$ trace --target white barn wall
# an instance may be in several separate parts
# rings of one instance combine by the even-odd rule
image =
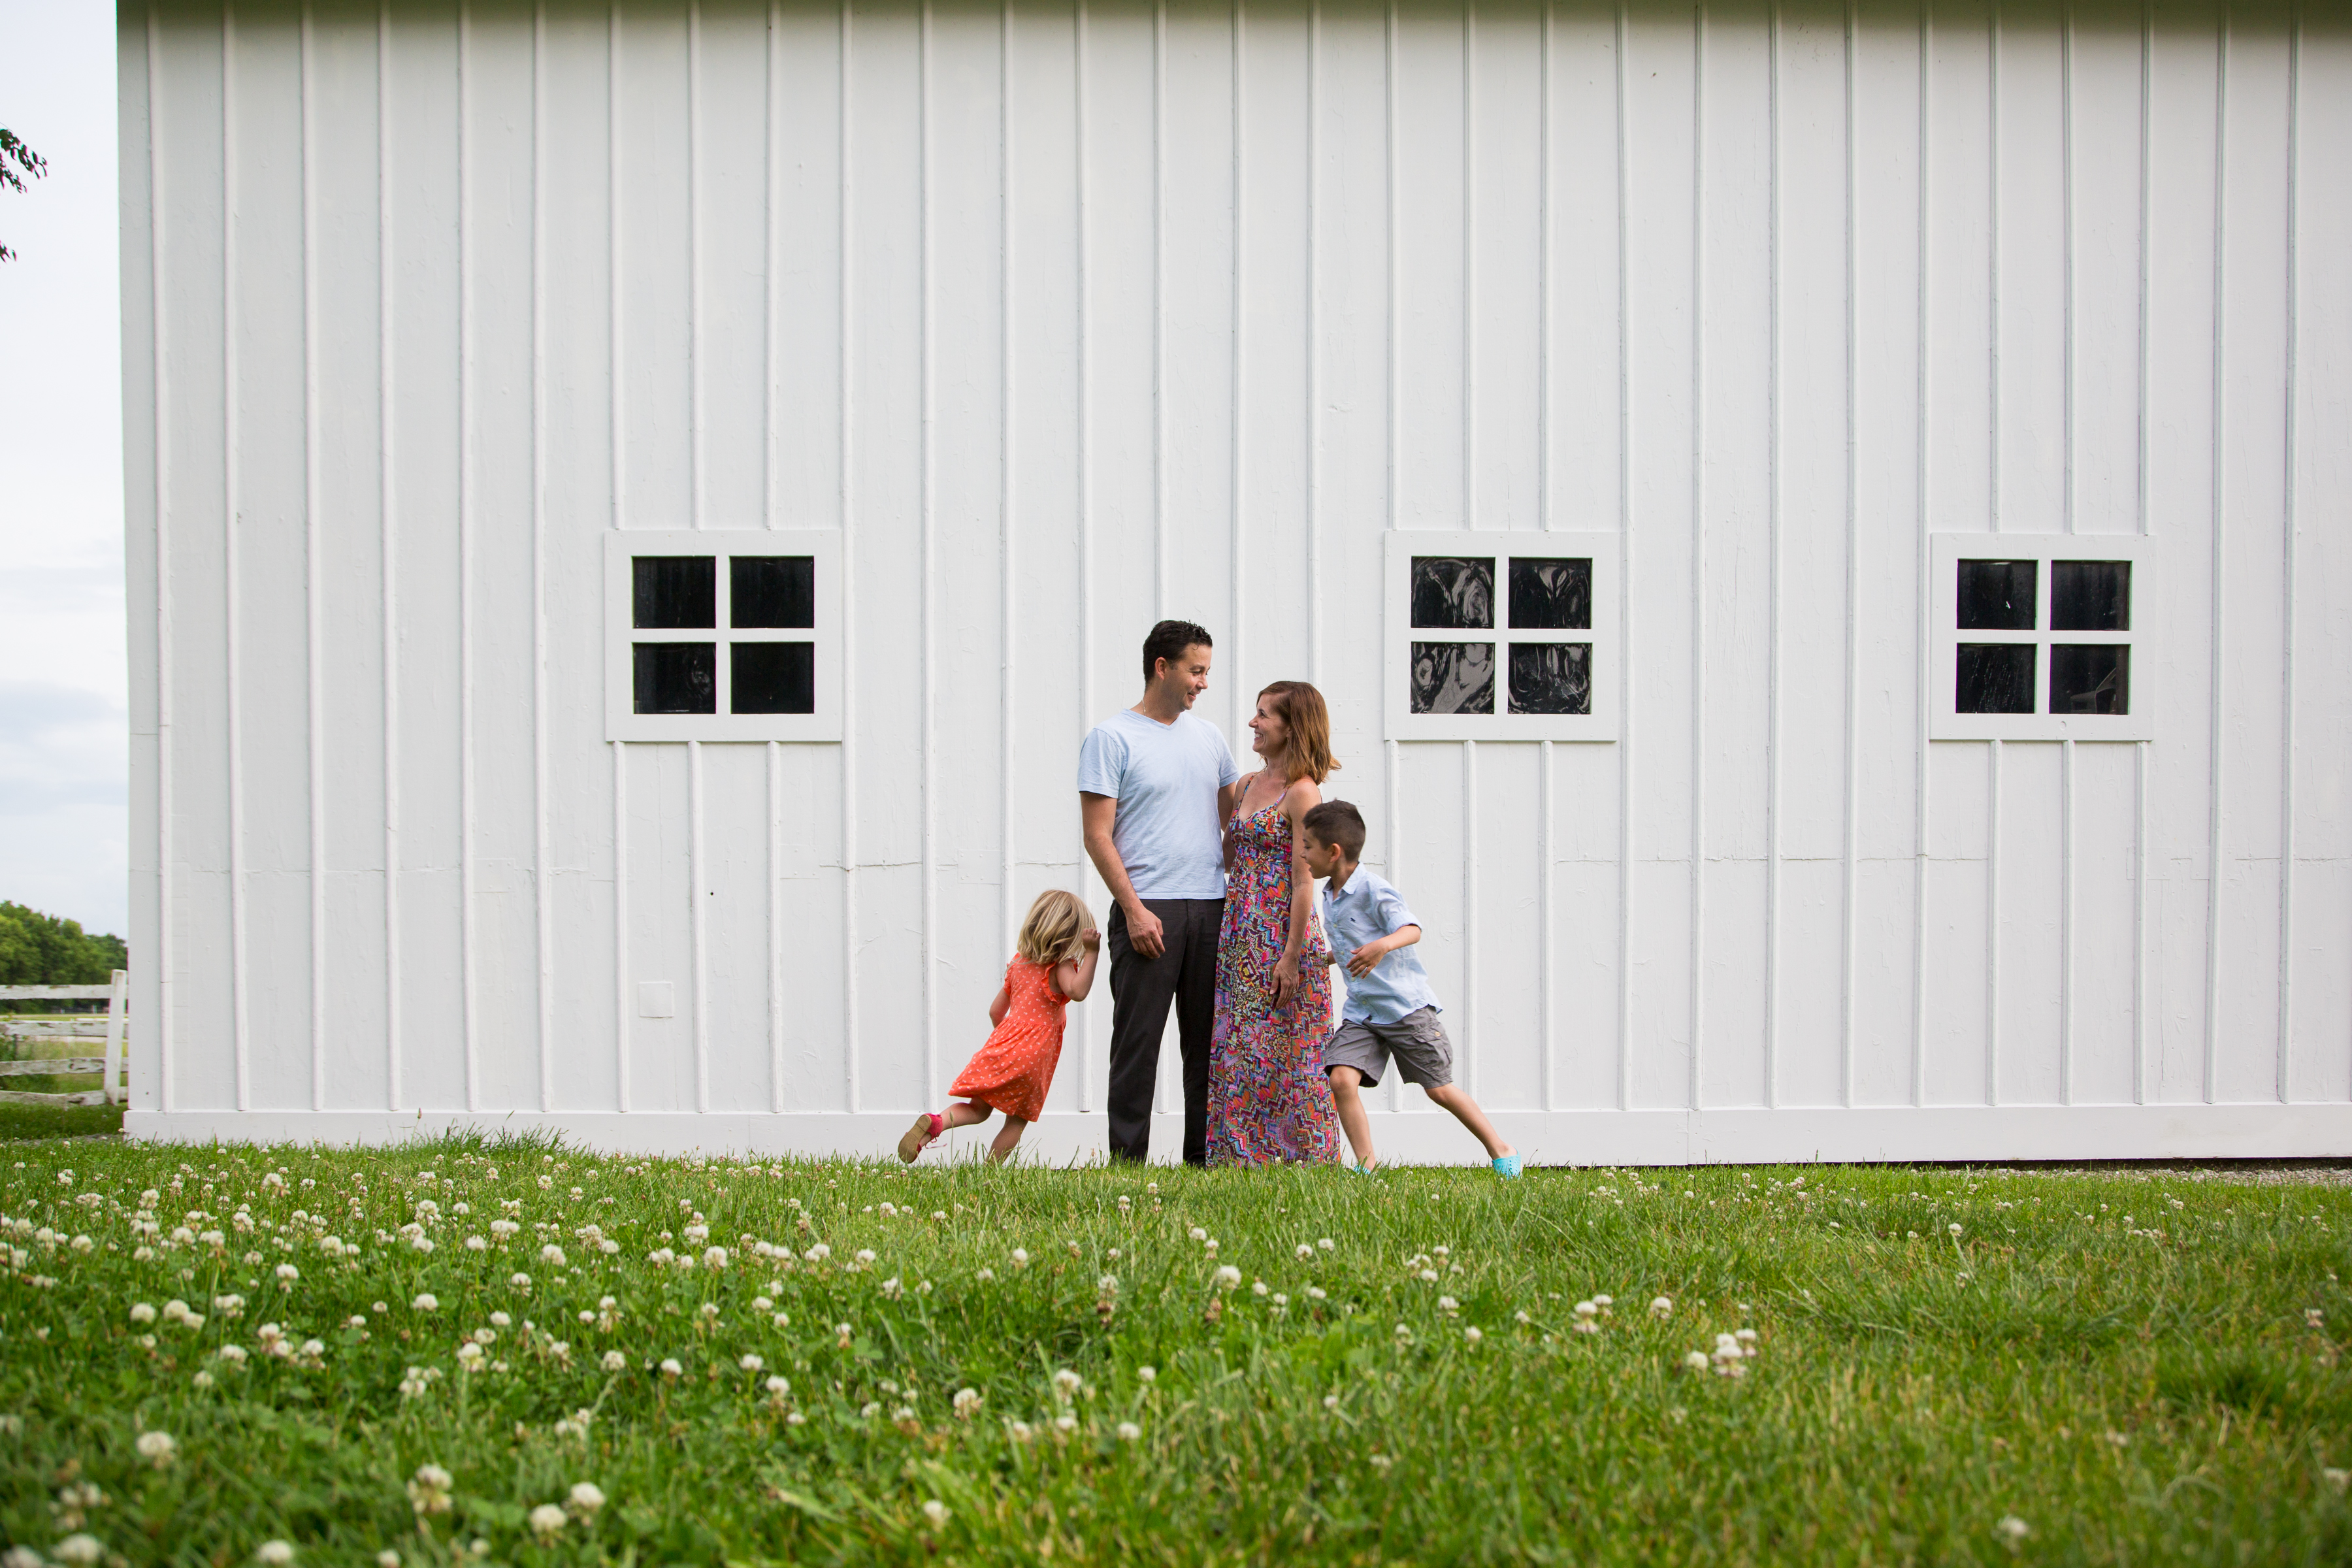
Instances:
[[[1141,629],[1185,614],[1220,637],[1207,713],[1236,738],[1256,685],[1301,674],[1324,686],[1375,863],[1412,894],[1471,1087],[1538,1158],[1652,1160],[2339,1152],[2352,1142],[2352,29],[2284,5],[844,5],[157,1],[121,9],[125,349],[135,792],[135,1133],[379,1137],[463,1121],[562,1127],[609,1145],[877,1149],[961,1064],[1029,898],[1083,878],[1069,780],[1084,726],[1132,697]],[[606,531],[844,529],[851,579],[849,731],[841,744],[607,742],[601,537]],[[1622,530],[1627,668],[1616,744],[1391,742],[1381,734],[1383,530]],[[1976,531],[2155,536],[2168,552],[2145,650],[2158,738],[2147,743],[1927,742],[1927,535]],[[1109,997],[1076,1006],[1041,1148],[1099,1147]],[[1385,1148],[1458,1158],[1460,1135],[1400,1087]],[[641,980],[675,983],[676,1017],[638,1017]]]

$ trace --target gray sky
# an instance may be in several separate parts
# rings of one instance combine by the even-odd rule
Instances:
[[[22,195],[0,190],[0,240],[19,255],[0,274],[0,897],[126,935],[126,739],[113,3],[110,0],[0,0],[0,121],[48,160],[50,174]]]

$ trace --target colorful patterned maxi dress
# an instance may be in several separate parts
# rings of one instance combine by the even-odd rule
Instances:
[[[1215,1007],[1210,1055],[1207,1160],[1211,1165],[1299,1162],[1337,1163],[1340,1133],[1331,1092],[1321,1067],[1321,1052],[1332,1025],[1330,971],[1318,957],[1329,950],[1321,931],[1310,920],[1298,990],[1288,1008],[1276,1011],[1274,972],[1287,939],[1291,911],[1292,828],[1278,801],[1256,813],[1235,816],[1234,866],[1229,875],[1216,968]]]

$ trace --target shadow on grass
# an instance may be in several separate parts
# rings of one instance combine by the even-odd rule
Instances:
[[[123,1126],[123,1107],[104,1105],[67,1107],[0,1103],[0,1141],[43,1140],[77,1137],[119,1135]]]

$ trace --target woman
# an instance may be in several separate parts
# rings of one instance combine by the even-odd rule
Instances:
[[[1320,1061],[1332,1015],[1328,945],[1312,921],[1313,881],[1301,855],[1304,816],[1321,801],[1319,783],[1339,765],[1330,756],[1328,713],[1317,688],[1286,680],[1264,689],[1249,725],[1261,769],[1239,781],[1236,811],[1225,827],[1224,854],[1228,883],[1219,944],[1209,1071],[1208,1163],[1213,1165],[1295,1162],[1338,1163],[1340,1139],[1336,1109]]]

